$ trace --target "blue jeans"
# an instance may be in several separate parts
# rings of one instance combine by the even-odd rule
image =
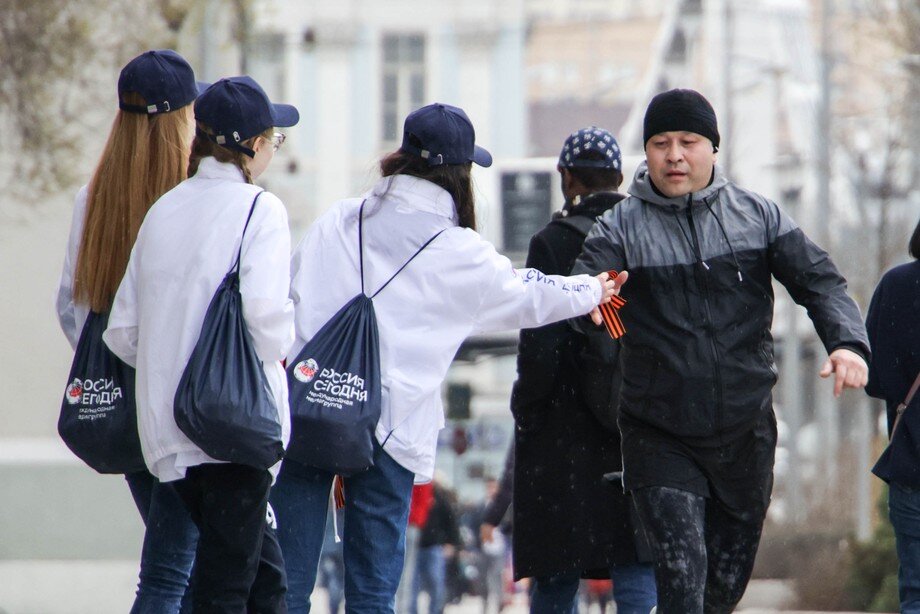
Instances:
[[[412,596],[409,609],[409,614],[417,614],[418,608],[418,597],[423,590],[429,594],[429,603],[428,614],[442,614],[445,605],[446,581],[446,562],[442,545],[437,545],[419,548],[417,555],[415,568],[413,576]]]
[[[653,564],[633,564],[612,566],[610,571],[613,584],[613,592],[618,614],[648,614],[656,604],[656,590]],[[580,578],[580,572],[570,572],[535,578],[530,610],[531,614],[572,614],[576,612],[576,599]]]
[[[920,491],[891,482],[889,486],[889,516],[895,532],[897,553],[899,561],[898,583],[899,587],[899,597],[902,613],[913,614],[920,613]]]
[[[347,614],[393,612],[395,596],[403,566],[405,538],[414,474],[397,463],[375,443],[374,464],[372,469],[344,479],[346,505],[344,509],[343,546],[345,569],[345,601]],[[285,562],[288,580],[287,605],[289,614],[310,612],[310,596],[315,583],[325,529],[330,492],[334,474],[285,459],[270,496],[278,525],[278,536]]]
[[[613,595],[618,614],[648,614],[657,603],[657,596],[653,563],[644,564],[639,563],[626,565],[616,565],[611,568],[611,577],[613,584]]]
[[[141,557],[138,587],[131,614],[169,614],[178,612],[191,613],[190,591],[187,590],[198,538],[198,531],[180,497],[171,484],[163,484],[146,471],[124,475],[146,528]]]

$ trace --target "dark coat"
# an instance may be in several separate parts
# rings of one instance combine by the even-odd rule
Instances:
[[[628,198],[598,220],[586,241],[573,273],[595,273],[613,268],[630,272],[622,296],[630,303],[621,311],[627,334],[622,340],[621,414],[697,445],[719,444],[749,430],[772,411],[772,389],[776,380],[771,331],[774,303],[772,276],[784,285],[796,303],[804,306],[828,352],[845,346],[869,358],[868,340],[857,304],[846,294],[846,282],[829,257],[774,203],[727,180],[716,165],[712,184],[696,193],[677,198],[664,197],[653,188],[644,162],[638,169]]]
[[[886,400],[889,434],[894,420],[896,407],[903,402],[920,370],[920,260],[894,268],[884,275],[873,296],[868,313],[866,323],[872,350],[867,391],[871,396]],[[906,410],[890,445],[873,469],[873,473],[885,480],[913,488],[920,488],[920,391]]]
[[[605,394],[609,400],[611,411],[615,411],[617,389],[614,383],[617,343],[606,337],[609,360],[605,378],[593,378],[597,390],[586,391],[580,361],[587,344],[607,335],[602,329],[590,339],[572,329],[566,321],[521,332],[518,360],[518,377],[513,388],[511,406],[516,422],[513,491],[513,558],[515,579],[578,570],[586,577],[606,577],[612,564],[636,562],[635,531],[630,512],[632,505],[619,484],[607,483],[603,474],[621,470],[620,440],[618,430],[605,428],[583,400],[585,392]],[[553,221],[532,238],[526,265],[548,274],[568,274],[580,252],[585,237],[572,227]],[[618,193],[597,193],[572,210],[572,215],[598,216],[624,197]]]

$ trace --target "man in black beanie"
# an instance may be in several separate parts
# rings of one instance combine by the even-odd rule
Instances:
[[[654,554],[659,614],[730,613],[742,596],[749,580],[770,497],[777,432],[771,392],[776,380],[771,329],[774,301],[771,276],[782,282],[795,301],[806,308],[829,355],[820,376],[835,376],[834,393],[866,385],[869,345],[858,307],[846,293],[846,282],[825,252],[809,240],[778,205],[725,179],[716,163],[719,135],[715,113],[706,99],[696,91],[676,89],[656,95],[649,104],[644,121],[645,161],[637,170],[627,198],[601,217],[588,236],[572,274],[629,270],[629,280],[621,294],[629,303],[620,311],[627,333],[621,338],[622,382],[618,423],[622,437],[624,487],[632,493]],[[585,331],[594,326],[580,319],[575,325]]]

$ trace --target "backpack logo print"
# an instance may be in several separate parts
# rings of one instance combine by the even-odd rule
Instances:
[[[317,362],[311,358],[300,362],[294,368],[293,373],[296,379],[301,382],[307,383],[313,380],[319,368]]]
[[[73,382],[69,384],[66,390],[66,398],[69,404],[74,405],[80,402],[83,391],[82,383],[79,378],[75,378]]]

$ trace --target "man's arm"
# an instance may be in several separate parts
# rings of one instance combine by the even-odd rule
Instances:
[[[628,267],[625,256],[625,240],[619,213],[619,204],[603,214],[588,234],[582,247],[582,251],[573,267],[571,274],[587,273],[595,275],[603,271],[615,270],[622,274]],[[579,332],[590,335],[606,333],[601,325],[600,314],[595,311],[589,317],[580,317],[569,320],[569,325]],[[626,279],[621,279],[618,287],[623,285]]]
[[[619,272],[626,270],[627,266],[625,255],[625,242],[622,227],[622,220],[619,209],[623,205],[617,205],[603,214],[597,221],[585,239],[581,253],[571,271],[572,275],[585,273],[593,275],[613,269]]]
[[[805,307],[830,357],[819,374],[826,378],[835,373],[835,396],[839,395],[844,387],[860,388],[866,384],[870,351],[866,332],[857,304],[847,293],[847,283],[826,252],[809,239],[777,205],[768,201],[768,259],[771,272],[787,289],[795,302]]]

